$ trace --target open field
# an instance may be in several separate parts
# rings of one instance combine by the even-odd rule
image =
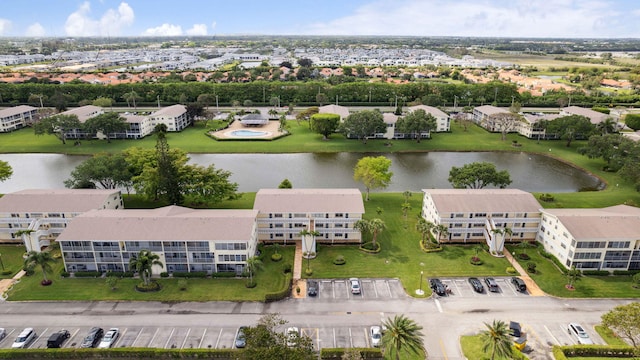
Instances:
[[[472,56],[482,59],[491,59],[520,65],[521,66],[532,66],[545,69],[551,67],[557,68],[570,67],[601,67],[605,68],[618,69],[618,66],[614,66],[599,64],[595,64],[580,62],[557,60],[555,58],[562,55],[551,54],[547,55],[519,54],[508,54],[499,52],[484,50],[485,51],[472,53]],[[625,61],[629,60],[630,63],[632,59],[625,59]]]

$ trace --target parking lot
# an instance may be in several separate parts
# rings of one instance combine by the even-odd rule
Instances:
[[[171,348],[233,348],[236,335],[237,328],[196,328],[182,327],[148,328],[120,328],[120,335],[113,347],[145,347],[170,349]],[[308,336],[313,340],[314,346],[318,350],[322,347],[370,347],[370,342],[368,334],[369,327],[326,327],[322,328],[310,327],[304,327],[299,324],[288,324],[287,326],[298,326],[302,334]],[[66,348],[75,348],[79,347],[83,339],[89,331],[89,327],[69,329],[71,336],[61,347]],[[37,337],[27,348],[45,348],[49,336],[61,329],[35,328]],[[15,328],[6,330],[8,335],[0,342],[0,348],[10,348],[13,342],[22,329]]]
[[[447,296],[456,297],[516,297],[529,296],[529,292],[519,292],[511,282],[511,277],[494,277],[494,279],[498,285],[499,288],[497,292],[491,292],[487,290],[487,287],[483,277],[478,277],[484,287],[484,291],[481,294],[474,291],[467,278],[440,278],[443,284],[448,287],[451,291]],[[424,286],[429,287],[429,283],[427,279]],[[434,297],[441,297],[436,294],[434,292]]]
[[[399,280],[397,279],[359,279],[361,287],[361,294],[352,294],[350,288],[348,279],[331,279],[329,280],[317,280],[319,290],[316,298],[349,300],[350,299],[393,299],[404,298],[407,296]]]

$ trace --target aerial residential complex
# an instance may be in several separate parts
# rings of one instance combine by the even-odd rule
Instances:
[[[0,110],[0,132],[10,132],[24,127],[28,124],[34,123],[37,112],[37,108],[31,106],[23,105],[19,106],[13,107]]]

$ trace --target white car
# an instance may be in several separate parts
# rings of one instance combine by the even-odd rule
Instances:
[[[98,348],[111,348],[115,343],[119,336],[119,329],[117,328],[110,328],[105,334],[98,346]]]
[[[27,348],[31,342],[35,340],[36,336],[36,334],[33,328],[25,328],[18,336],[12,345],[12,348]]]
[[[370,334],[371,344],[374,347],[380,347],[382,336],[382,331],[380,326],[371,326],[370,330]]]
[[[353,294],[361,294],[361,288],[359,279],[355,278],[350,278],[349,280],[351,292]]]
[[[593,344],[593,342],[590,338],[589,336],[581,325],[577,323],[570,323],[568,327],[568,333],[576,337],[579,344],[583,344],[587,345],[589,344]]]
[[[286,329],[287,342],[287,346],[291,347],[295,346],[298,342],[298,338],[300,334],[299,329],[296,327],[290,327]]]

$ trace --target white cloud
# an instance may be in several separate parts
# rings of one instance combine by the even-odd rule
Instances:
[[[165,23],[160,26],[152,28],[147,29],[143,32],[142,36],[178,36],[183,34],[181,26],[177,25],[169,24]]]
[[[341,35],[404,35],[427,36],[488,36],[511,37],[605,37],[638,36],[637,29],[635,34],[621,34],[615,19],[622,14],[616,11],[612,0],[556,0],[551,4],[542,0],[490,1],[464,0],[457,1],[439,0],[376,0],[358,8],[354,13],[330,21],[306,25],[297,31],[306,34]]]
[[[133,24],[135,17],[133,9],[125,2],[121,2],[117,9],[109,9],[98,19],[91,18],[91,7],[89,1],[84,1],[76,11],[69,15],[65,24],[65,33],[70,36],[100,36],[119,35],[123,29]]]
[[[36,22],[36,23],[29,25],[25,33],[25,36],[32,37],[42,37],[46,35],[46,32],[44,28],[41,24]]]
[[[0,36],[4,35],[11,29],[12,23],[10,20],[0,18]]]
[[[186,34],[192,36],[203,36],[207,35],[207,25],[203,24],[194,24],[191,29],[186,30]]]

